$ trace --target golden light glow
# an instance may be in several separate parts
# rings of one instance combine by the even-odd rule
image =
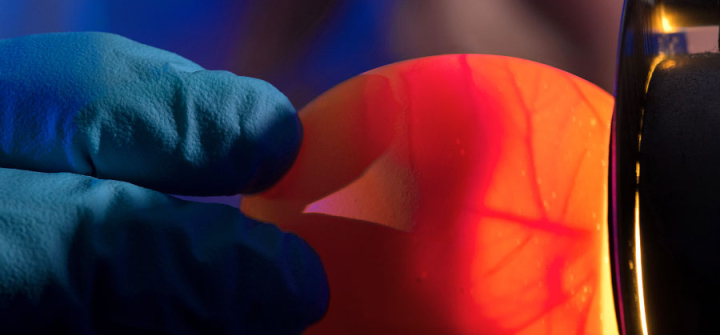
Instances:
[[[670,33],[674,31],[674,28],[667,17],[664,16],[660,19],[662,20],[662,24],[663,32],[668,33]]]
[[[669,16],[665,13],[665,8],[661,5],[659,8],[659,20],[661,31],[664,33],[672,33],[676,31],[676,29],[672,23]]]
[[[676,62],[673,60],[670,60],[663,62],[661,69],[666,70],[672,68],[676,66]]]
[[[638,300],[640,312],[642,331],[644,335],[648,335],[648,331],[644,301],[644,296],[642,272],[641,253],[640,235],[639,216],[639,194],[636,190],[635,199],[635,250],[636,278],[638,290]]]

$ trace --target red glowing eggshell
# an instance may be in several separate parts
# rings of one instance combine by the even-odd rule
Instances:
[[[385,66],[348,80],[320,96],[299,113],[306,133],[299,157],[286,177],[266,193],[244,198],[240,208],[249,216],[276,224],[305,238],[318,251],[327,271],[330,288],[330,306],[326,317],[306,332],[314,334],[616,334],[607,252],[605,223],[608,144],[613,97],[584,80],[551,67],[521,59],[484,55],[448,55],[413,60]]]

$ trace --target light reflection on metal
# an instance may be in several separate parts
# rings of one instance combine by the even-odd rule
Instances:
[[[636,161],[635,171],[636,175],[635,207],[634,218],[635,239],[634,248],[635,259],[634,262],[634,267],[636,278],[638,305],[640,317],[640,322],[643,335],[648,335],[648,330],[646,317],[642,270],[640,232],[639,197],[639,192],[637,187],[640,179],[640,162]],[[645,87],[645,93],[648,90],[651,78],[657,66],[666,58],[665,54],[661,53],[653,58],[646,80]],[[641,107],[640,128],[638,135],[638,152],[640,151],[642,140],[642,128],[645,110]],[[631,262],[631,264],[631,270],[633,267]]]
[[[642,330],[644,335],[648,335],[648,330],[644,300],[643,279],[642,274],[641,249],[639,217],[639,192],[636,191],[635,196],[635,264],[638,295],[638,302],[639,306]]]
[[[672,60],[669,60],[662,63],[661,69],[666,70],[672,68],[676,66],[676,61]]]
[[[645,85],[645,92],[647,92],[649,87],[650,81],[651,78],[657,66],[666,58],[665,54],[661,53],[655,57],[652,62],[648,74]],[[641,121],[642,123],[642,119],[641,117]]]

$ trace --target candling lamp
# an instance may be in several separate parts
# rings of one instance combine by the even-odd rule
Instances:
[[[719,179],[716,172],[720,162],[720,60],[718,52],[718,32],[720,24],[720,4],[715,0],[626,0],[621,33],[615,107],[612,126],[610,166],[609,220],[614,292],[619,327],[622,335],[705,334],[717,333],[717,316],[720,312],[720,210]]]

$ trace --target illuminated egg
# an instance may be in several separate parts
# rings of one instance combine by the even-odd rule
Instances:
[[[418,59],[385,66],[348,80],[320,96],[299,112],[306,135],[297,160],[285,178],[267,192],[243,199],[241,209],[249,216],[276,224],[305,238],[318,251],[327,271],[330,288],[330,304],[326,317],[306,332],[312,334],[616,334],[606,241],[607,163],[612,96],[584,80],[551,67],[521,59],[484,55],[450,55]]]

